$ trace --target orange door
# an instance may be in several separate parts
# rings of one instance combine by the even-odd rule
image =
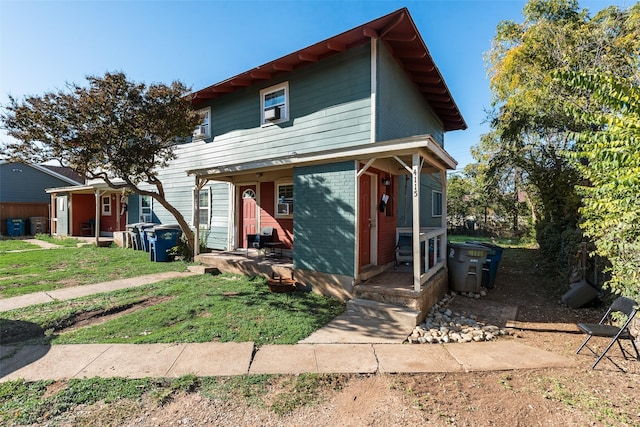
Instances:
[[[256,199],[255,186],[246,186],[240,187],[241,193],[241,198],[242,214],[240,227],[242,231],[242,240],[239,246],[242,247],[246,247],[248,234],[257,234],[256,228],[257,206]]]
[[[371,254],[370,250],[371,244],[371,227],[372,223],[371,212],[371,175],[363,174],[360,179],[359,234],[359,266],[360,268],[371,263]]]

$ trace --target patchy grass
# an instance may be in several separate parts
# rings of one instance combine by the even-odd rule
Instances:
[[[31,382],[19,380],[0,383],[0,422],[15,425],[39,424],[44,425],[58,425],[57,420],[80,405],[90,406],[100,402],[134,410],[138,406],[133,403],[144,400],[152,402],[158,407],[164,406],[180,393],[197,393],[207,399],[229,401],[242,398],[249,406],[267,408],[277,414],[286,414],[299,407],[316,404],[322,401],[325,390],[339,390],[349,377],[342,375],[302,375],[295,377],[284,377],[269,375],[261,375],[213,378],[209,377],[200,378],[189,375],[173,379],[136,379],[108,378],[72,379],[66,382],[41,381]],[[113,425],[118,424],[118,417],[125,421],[128,414],[117,414],[110,414]],[[92,418],[88,417],[82,425],[91,425]],[[277,393],[273,399],[268,398],[271,391]]]
[[[116,247],[104,248],[93,246],[78,247],[57,249],[29,251],[25,252],[0,252],[0,297],[4,298],[42,291],[47,291],[70,286],[75,286],[102,282],[166,271],[186,271],[186,264],[181,262],[163,263],[150,262],[149,253]]]
[[[251,278],[227,274],[217,276],[205,275],[169,280],[145,286],[85,297],[71,301],[59,301],[10,311],[3,313],[2,328],[5,341],[16,335],[27,325],[34,325],[33,330],[40,332],[31,338],[31,342],[43,339],[54,344],[106,343],[154,343],[230,341],[239,342],[253,341],[258,345],[269,344],[292,344],[304,338],[344,311],[344,303],[312,293],[274,294],[269,291],[264,278]],[[154,297],[162,302],[140,309],[94,326],[89,326],[66,332],[62,330],[84,314],[91,312],[108,313],[133,306]]]
[[[68,238],[70,237],[63,238],[59,238],[53,237],[47,234],[37,234],[35,237],[36,239],[60,246],[67,247],[75,247],[83,241],[75,238]]]
[[[23,250],[32,250],[39,249],[39,246],[33,244],[20,239],[2,239],[0,242],[0,254],[10,251]]]

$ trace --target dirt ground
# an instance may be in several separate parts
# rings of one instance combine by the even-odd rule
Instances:
[[[511,330],[511,335],[499,339],[511,339],[568,357],[575,361],[575,368],[566,369],[527,370],[494,372],[400,375],[353,375],[340,377],[341,387],[327,387],[320,394],[320,403],[298,407],[285,415],[278,415],[269,408],[268,401],[283,390],[274,385],[263,399],[263,405],[248,404],[242,397],[229,400],[208,397],[200,393],[181,393],[162,406],[148,398],[138,402],[127,401],[79,407],[49,425],[192,426],[410,426],[416,425],[453,426],[565,426],[640,425],[640,361],[622,359],[618,348],[611,349],[612,359],[627,372],[622,371],[605,358],[594,371],[589,368],[595,359],[588,352],[578,355],[573,354],[583,339],[574,326],[577,321],[597,321],[606,308],[605,303],[597,302],[586,308],[572,309],[562,305],[559,300],[568,287],[557,282],[543,267],[531,262],[526,249],[514,249],[506,253],[501,263],[495,288],[480,300],[457,299],[457,304],[465,304],[469,312],[489,321],[496,306],[518,306],[515,328]]]

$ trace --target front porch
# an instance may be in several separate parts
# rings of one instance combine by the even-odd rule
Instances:
[[[201,254],[196,257],[196,261],[220,271],[245,275],[272,277],[273,275],[293,279],[310,290],[344,300],[350,300],[351,305],[363,300],[374,302],[384,306],[391,305],[412,313],[415,324],[419,324],[431,308],[448,290],[447,271],[443,263],[438,263],[437,270],[432,267],[428,279],[416,290],[414,282],[413,269],[412,265],[401,265],[396,268],[391,266],[385,270],[381,269],[365,280],[336,292],[335,283],[340,280],[331,275],[294,268],[291,253],[286,251],[282,257],[268,256],[263,252],[253,249],[239,249],[232,251],[219,251]],[[335,292],[326,292],[332,288]]]

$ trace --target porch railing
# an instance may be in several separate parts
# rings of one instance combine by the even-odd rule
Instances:
[[[424,248],[418,255],[414,254],[414,259],[419,259],[420,269],[414,268],[414,275],[413,282],[415,291],[420,291],[421,286],[425,283],[435,274],[445,266],[446,260],[446,228],[434,227],[421,227],[419,235],[419,247]],[[396,229],[396,243],[401,234],[406,235],[413,235],[413,229],[410,227],[400,227]]]

